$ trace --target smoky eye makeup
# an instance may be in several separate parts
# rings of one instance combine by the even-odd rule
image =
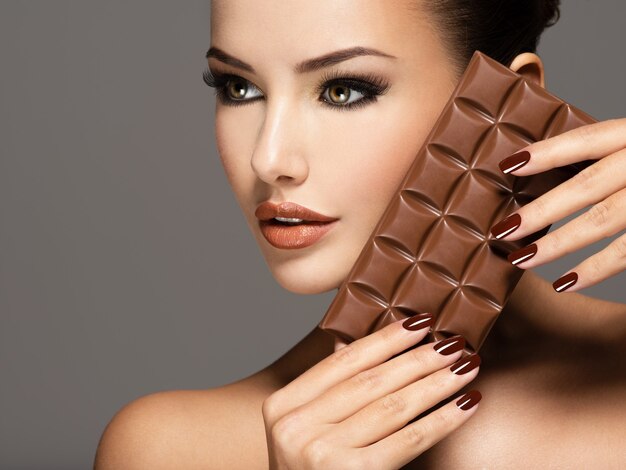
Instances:
[[[378,96],[386,94],[391,86],[388,80],[381,76],[373,73],[347,73],[334,70],[335,71],[325,72],[322,76],[316,91],[320,94],[320,101],[326,105],[336,110],[345,110],[359,108],[377,100]],[[349,101],[356,94],[356,100]]]
[[[248,104],[262,98],[260,90],[256,96],[246,98],[249,90],[259,90],[252,83],[238,75],[213,71],[208,68],[203,71],[203,81],[210,87],[215,89],[215,94],[219,102],[224,105],[237,106]]]
[[[373,102],[377,101],[377,97],[387,93],[391,85],[387,79],[377,74],[371,73],[351,73],[334,70],[323,74],[319,83],[315,88],[321,104],[334,110],[344,111],[359,108]],[[215,89],[215,95],[221,104],[229,106],[239,106],[251,103],[263,98],[262,93],[253,83],[235,74],[225,73],[207,68],[203,73],[203,81],[210,87]]]

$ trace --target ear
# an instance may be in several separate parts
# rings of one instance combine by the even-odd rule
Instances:
[[[529,80],[545,88],[544,68],[542,60],[536,53],[525,52],[516,56],[509,67],[512,70],[522,75]]]

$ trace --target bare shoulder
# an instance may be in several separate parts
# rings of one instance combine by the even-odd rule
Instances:
[[[154,393],[136,399],[126,405],[115,414],[105,429],[99,442],[94,465],[95,470],[120,469],[149,469],[184,468],[188,469],[267,468],[267,455],[261,407],[264,400],[272,391],[260,372],[250,377],[222,387],[205,390],[179,390]]]

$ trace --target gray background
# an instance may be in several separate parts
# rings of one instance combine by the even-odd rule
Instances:
[[[0,216],[0,346],[1,350],[0,467],[5,468],[90,468],[101,430],[124,403],[159,390],[205,388],[222,385],[257,371],[281,355],[319,322],[335,292],[306,297],[285,292],[273,279],[231,193],[215,149],[212,118],[214,99],[201,79],[209,37],[209,3],[204,1],[1,1],[0,6]],[[624,47],[626,10],[624,1],[565,1],[561,22],[545,32],[539,51],[546,63],[548,89],[600,119],[626,116]],[[582,292],[609,300],[625,302],[625,273]],[[610,241],[606,240],[584,251],[536,270],[550,281]]]

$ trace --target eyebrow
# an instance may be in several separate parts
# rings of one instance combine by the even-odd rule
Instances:
[[[297,64],[294,68],[294,72],[301,74],[314,71],[323,68],[328,67],[358,56],[378,56],[387,58],[396,59],[394,56],[375,49],[357,46],[328,53],[318,57],[306,60]],[[212,57],[222,62],[249,72],[255,73],[254,67],[244,62],[216,47],[211,47],[206,54],[207,59]]]

